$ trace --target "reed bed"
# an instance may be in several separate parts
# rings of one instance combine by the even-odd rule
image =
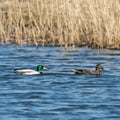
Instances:
[[[77,47],[88,46],[94,48],[103,48],[116,49],[120,49],[120,0],[0,0],[0,42],[8,44],[12,43],[20,45],[26,44],[28,45],[35,44],[36,46],[41,45],[58,45],[67,47],[70,46],[79,46]]]

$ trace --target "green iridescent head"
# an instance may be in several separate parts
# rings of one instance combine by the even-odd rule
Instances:
[[[42,65],[38,65],[37,67],[37,71],[40,72],[42,70],[49,70],[47,68]]]

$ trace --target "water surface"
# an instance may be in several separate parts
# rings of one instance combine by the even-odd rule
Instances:
[[[28,47],[20,47],[12,45],[10,46],[6,46],[2,45],[0,48],[0,110],[0,120],[120,120],[120,51],[114,51],[102,50],[102,51],[85,48],[76,49],[66,52],[64,48],[60,47],[39,47],[37,50],[34,46]],[[17,75],[13,72],[15,68],[27,68],[36,69],[37,64],[41,64],[49,68],[49,70],[43,72],[43,75],[35,75],[29,76]],[[104,71],[101,72],[101,76],[98,77],[93,75],[75,75],[72,71],[72,69],[77,68],[89,69],[93,70],[98,63],[102,64]]]

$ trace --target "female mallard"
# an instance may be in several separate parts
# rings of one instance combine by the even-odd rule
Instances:
[[[37,70],[27,69],[16,69],[15,70],[14,69],[15,73],[25,75],[33,75],[42,74],[41,70],[49,70],[47,68],[41,65],[38,65],[37,68]]]
[[[82,74],[95,75],[100,75],[100,71],[103,70],[103,66],[102,68],[101,64],[97,64],[96,67],[95,71],[93,71],[82,69],[74,69],[72,70],[76,73],[74,74]]]

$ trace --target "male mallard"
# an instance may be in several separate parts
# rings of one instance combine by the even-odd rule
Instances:
[[[24,75],[33,75],[42,74],[41,70],[49,70],[47,68],[41,65],[38,65],[37,68],[37,70],[27,69],[16,69],[14,70],[15,72],[16,73]]]
[[[101,64],[97,64],[96,67],[95,71],[93,71],[82,69],[73,69],[73,71],[77,74],[83,74],[96,75],[100,75],[100,71],[103,70],[103,66],[102,68]]]

